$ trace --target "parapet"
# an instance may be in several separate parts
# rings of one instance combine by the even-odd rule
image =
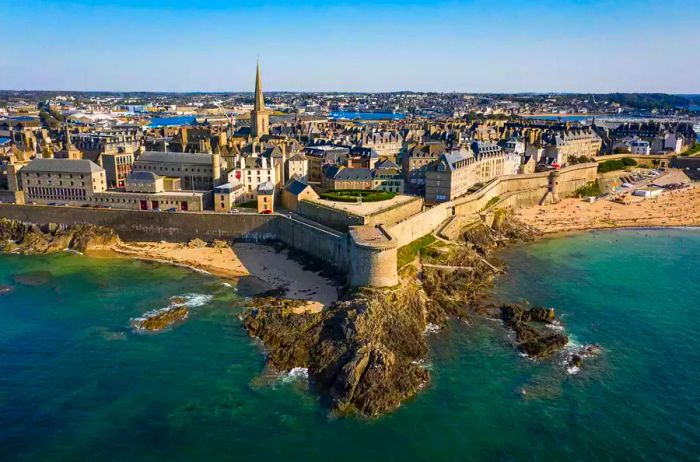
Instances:
[[[349,232],[351,241],[350,256],[350,280],[352,286],[383,287],[390,287],[398,284],[397,257],[398,239],[387,229],[382,226],[367,226],[352,227]]]

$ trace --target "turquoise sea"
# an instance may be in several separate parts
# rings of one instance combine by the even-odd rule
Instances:
[[[0,297],[0,460],[5,461],[200,461],[480,461],[698,460],[700,452],[700,336],[697,331],[700,270],[700,230],[643,230],[597,232],[543,241],[506,251],[511,273],[499,280],[495,296],[506,301],[523,299],[556,307],[575,343],[599,343],[603,355],[586,361],[578,374],[569,374],[557,359],[538,363],[519,356],[511,347],[505,331],[494,321],[476,321],[472,327],[459,324],[432,337],[430,364],[434,380],[424,392],[392,414],[375,420],[330,417],[303,379],[265,373],[261,345],[247,337],[237,317],[243,302],[233,289],[208,276],[178,268],[123,260],[102,260],[67,254],[44,257],[0,255],[0,283],[13,289]],[[170,296],[188,294],[199,302],[186,322],[161,334],[143,335],[130,331],[129,319],[151,309],[166,306]]]

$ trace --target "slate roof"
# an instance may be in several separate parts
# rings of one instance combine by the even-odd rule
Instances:
[[[211,165],[212,161],[212,155],[207,153],[191,153],[169,152],[147,151],[137,158],[136,162],[172,163],[177,164],[190,164]]]
[[[104,171],[100,166],[89,160],[54,159],[35,158],[20,171],[25,172],[36,172],[41,173],[46,172],[53,173],[86,174]]]
[[[127,181],[132,182],[154,182],[159,176],[154,173],[149,171],[145,171],[135,170],[130,173],[127,178]]]
[[[336,174],[333,178],[336,180],[357,181],[371,181],[373,178],[371,170],[366,168],[341,168]]]
[[[289,192],[295,195],[301,194],[306,188],[310,187],[309,185],[300,181],[295,179],[291,179],[285,186],[284,189]]]
[[[258,193],[266,194],[270,194],[274,193],[274,185],[271,181],[267,181],[258,185],[257,189]]]

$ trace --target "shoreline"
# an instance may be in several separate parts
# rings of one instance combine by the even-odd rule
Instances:
[[[630,204],[621,204],[604,198],[600,198],[591,203],[582,199],[574,198],[563,199],[559,203],[524,208],[515,211],[515,216],[537,230],[541,237],[555,237],[563,234],[588,231],[612,229],[677,228],[687,228],[700,227],[700,187],[692,186],[685,189],[665,192],[656,198],[634,198]]]

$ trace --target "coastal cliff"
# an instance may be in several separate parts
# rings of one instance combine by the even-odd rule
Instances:
[[[253,299],[252,306],[241,315],[248,334],[259,338],[266,347],[268,365],[276,370],[285,372],[304,367],[313,385],[326,399],[332,410],[340,414],[351,413],[374,416],[395,410],[405,400],[413,396],[430,382],[430,371],[422,366],[429,356],[427,333],[447,326],[450,317],[468,321],[472,315],[491,317],[495,311],[506,327],[516,332],[520,349],[536,358],[549,356],[566,343],[567,338],[535,327],[533,323],[555,321],[554,310],[501,308],[487,302],[487,294],[496,273],[505,271],[497,258],[497,251],[507,245],[533,239],[534,231],[505,212],[498,212],[491,227],[479,223],[466,228],[457,243],[447,243],[427,248],[421,254],[421,264],[409,266],[402,271],[400,286],[390,289],[362,289],[318,313],[299,312],[299,301],[268,298]]]
[[[293,301],[270,299],[254,300],[254,306],[244,313],[243,322],[249,334],[261,338],[268,351],[268,364],[277,370],[288,371],[297,368],[307,368],[311,379],[316,387],[328,400],[332,409],[339,413],[357,413],[372,416],[393,410],[423,387],[430,379],[429,371],[420,365],[429,351],[424,333],[428,322],[428,309],[424,293],[414,281],[406,278],[399,288],[388,290],[363,290],[319,313],[295,314]]]
[[[12,252],[26,254],[46,254],[66,250],[73,250],[79,252],[84,252],[94,249],[111,247],[119,243],[119,237],[113,229],[86,224],[76,224],[68,226],[51,223],[42,225],[31,224],[18,221],[0,218],[0,251]]]

